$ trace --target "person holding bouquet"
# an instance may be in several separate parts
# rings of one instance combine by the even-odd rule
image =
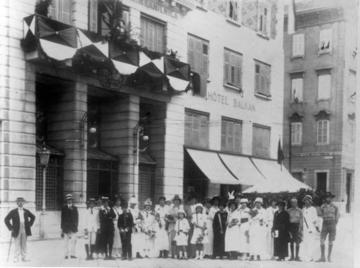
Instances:
[[[195,205],[195,214],[192,216],[193,232],[191,240],[191,244],[194,245],[196,253],[195,259],[203,259],[204,249],[204,244],[208,242],[207,231],[207,218],[206,214],[203,213],[203,208],[202,204],[199,203]]]
[[[143,231],[145,235],[145,242],[144,253],[146,258],[148,258],[153,255],[154,244],[155,238],[154,226],[155,222],[154,212],[152,210],[152,202],[150,199],[146,199],[144,203],[144,210],[142,211],[143,221]]]
[[[187,255],[188,237],[190,229],[190,226],[188,220],[186,219],[186,215],[184,210],[183,209],[179,209],[178,214],[178,218],[175,224],[175,239],[174,239],[177,246],[178,256],[179,259],[187,259]]]

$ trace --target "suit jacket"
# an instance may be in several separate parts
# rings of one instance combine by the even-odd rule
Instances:
[[[70,209],[66,204],[62,209],[61,214],[61,228],[63,232],[64,233],[77,232],[78,230],[78,217],[79,219],[78,211],[76,206],[72,206]]]
[[[116,215],[114,211],[110,206],[108,209],[103,209],[105,208],[100,209],[99,213],[100,223],[100,227],[101,231],[113,231],[114,229],[114,222],[113,222],[116,217]]]
[[[12,235],[13,237],[17,237],[19,233],[20,227],[20,219],[18,211],[18,208],[17,208],[10,211],[5,218],[4,221],[7,227],[11,232],[12,230]],[[24,215],[24,219],[25,231],[27,236],[31,236],[31,227],[33,224],[35,220],[35,216],[28,210],[24,208],[23,207]]]
[[[127,211],[124,211],[123,213],[119,215],[118,222],[118,227],[119,229],[123,229],[128,228],[128,232],[131,233],[132,233],[132,229],[134,225],[134,221],[131,213]]]

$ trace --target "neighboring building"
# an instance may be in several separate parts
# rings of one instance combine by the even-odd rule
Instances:
[[[283,76],[284,72],[283,33],[283,9],[281,1],[247,1],[123,0],[122,23],[130,30],[132,38],[152,52],[165,53],[170,50],[176,51],[181,62],[189,63],[193,72],[191,90],[178,94],[170,94],[165,84],[157,83],[156,77],[161,75],[152,64],[146,72],[147,83],[141,86],[112,85],[106,69],[100,64],[107,62],[105,43],[91,43],[84,35],[89,33],[76,30],[73,26],[105,36],[110,30],[103,21],[109,16],[102,7],[103,1],[71,0],[54,0],[49,17],[65,23],[49,22],[47,18],[31,17],[25,20],[24,27],[28,32],[23,36],[23,18],[34,14],[35,0],[0,1],[1,22],[0,39],[4,47],[0,61],[0,84],[0,128],[1,182],[0,187],[1,217],[12,207],[17,196],[23,196],[28,202],[27,206],[40,212],[43,205],[43,170],[38,159],[44,145],[51,153],[46,180],[46,206],[45,225],[57,235],[59,228],[59,211],[65,193],[71,193],[81,208],[88,197],[121,194],[125,199],[134,194],[142,201],[149,197],[155,200],[163,195],[170,199],[176,194],[186,197],[195,192],[201,197],[225,194],[232,189],[242,190],[239,183],[248,184],[259,175],[252,165],[250,157],[276,160],[278,142],[283,134]],[[95,63],[83,65],[87,58],[67,58],[74,50],[86,45]],[[125,52],[116,58],[126,57],[129,64],[114,78],[118,81],[134,67],[130,61],[137,55]],[[33,40],[28,35],[38,31],[35,42],[37,50],[23,50],[20,45],[23,38]],[[141,154],[136,154],[136,134],[140,123],[140,133],[150,137],[148,144],[140,139]],[[40,227],[37,220],[34,232],[36,237]],[[179,74],[186,65],[173,70]],[[1,237],[8,237],[1,226]],[[242,174],[243,163],[249,166]],[[269,161],[270,165],[275,165],[276,161]],[[55,49],[60,44],[63,49]]]
[[[286,28],[284,35],[285,64],[284,91],[284,147],[288,166],[293,175],[319,191],[330,191],[336,195],[335,200],[346,207],[346,211],[350,212],[350,206],[353,199],[355,142],[355,108],[357,41],[356,35],[357,17],[356,1],[296,1],[295,30],[294,34],[288,34]]]

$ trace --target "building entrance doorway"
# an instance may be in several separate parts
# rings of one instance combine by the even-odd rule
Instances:
[[[328,173],[326,172],[316,172],[316,190],[320,192],[325,193],[327,191],[328,183]]]

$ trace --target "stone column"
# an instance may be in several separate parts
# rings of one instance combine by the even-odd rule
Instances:
[[[87,149],[87,119],[86,115],[87,111],[87,85],[79,82],[75,82],[69,85],[63,85],[61,89],[61,93],[49,112],[48,139],[49,143],[59,149],[63,150],[64,154],[64,195],[71,193],[76,203],[82,203],[86,201],[87,155],[86,151]]]
[[[139,108],[140,97],[131,95],[122,97],[109,102],[104,103],[101,108],[101,139],[100,143],[103,150],[115,156],[119,159],[118,174],[117,186],[119,194],[126,198],[130,197],[132,195],[138,196],[138,182],[134,182],[134,172],[137,168],[137,164],[134,160],[135,155],[134,152],[135,141],[134,136],[134,129],[139,119]]]

